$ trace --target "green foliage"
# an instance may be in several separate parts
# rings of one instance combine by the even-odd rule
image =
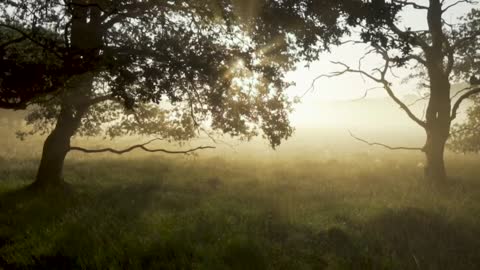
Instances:
[[[455,76],[466,81],[473,75],[480,75],[480,56],[478,50],[480,43],[480,9],[472,9],[470,12],[461,18],[461,22],[457,27],[453,29],[451,35],[455,37],[462,42],[459,44],[457,54],[458,60],[455,65],[454,70]]]
[[[466,81],[473,76],[476,78],[480,73],[480,56],[478,51],[478,47],[480,43],[480,9],[473,9],[470,13],[466,15],[462,18],[462,22],[453,33],[461,38],[463,44],[459,48],[458,54],[459,60],[454,68],[454,75],[458,78],[462,79]],[[470,98],[471,103],[469,107],[466,111],[466,120],[453,126],[450,139],[448,147],[454,151],[465,153],[471,152],[478,153],[480,150],[480,99],[477,95]],[[470,85],[470,90],[480,86],[478,85]]]
[[[12,72],[2,73],[4,83],[13,75],[17,82],[24,73],[21,68],[24,61],[14,52],[25,46],[35,48],[28,54],[42,63],[53,61],[64,71],[61,75],[44,70],[42,77],[56,79],[48,86],[60,94],[42,96],[34,95],[39,91],[28,92],[32,97],[27,99],[5,96],[4,103],[12,102],[11,106],[34,103],[33,110],[27,120],[33,126],[32,130],[21,132],[20,136],[41,132],[45,133],[53,127],[61,109],[66,109],[71,115],[88,107],[87,116],[80,115],[82,124],[80,135],[94,136],[102,133],[112,136],[131,133],[163,136],[167,132],[166,139],[180,140],[191,138],[194,132],[211,128],[210,132],[220,132],[247,139],[262,132],[274,148],[281,140],[289,137],[292,132],[287,115],[292,105],[283,92],[289,84],[284,81],[283,74],[294,67],[294,54],[286,40],[291,34],[278,32],[284,27],[269,28],[267,32],[246,32],[246,25],[260,27],[267,22],[260,17],[247,23],[247,19],[231,12],[235,9],[241,7],[243,3],[191,1],[143,2],[119,1],[68,1],[64,4],[56,1],[9,1],[0,5],[0,28],[12,34],[2,44],[3,60],[10,61]],[[93,85],[77,88],[75,81],[86,74],[93,76]],[[4,84],[0,89],[9,93],[24,93],[27,87],[9,88]],[[115,126],[104,130],[104,125],[113,121]],[[147,128],[138,128],[142,122],[151,122]],[[45,52],[46,61],[37,57],[40,52]],[[146,115],[146,111],[159,113],[158,117]],[[152,123],[154,119],[160,121],[155,129]],[[265,103],[275,111],[264,110]],[[125,108],[126,112],[119,106],[111,103],[119,103]],[[132,118],[136,119],[139,123],[133,123]],[[187,114],[193,118],[187,121]],[[259,6],[260,10],[269,7]],[[162,108],[152,109],[156,105]]]
[[[320,52],[326,50],[348,32],[347,24],[352,26],[366,19],[375,18],[375,26],[386,22],[395,8],[380,8],[357,1],[306,0],[298,1],[236,1],[128,1],[80,0],[76,1],[8,1],[0,5],[0,29],[11,33],[2,46],[2,52],[7,52],[6,61],[20,67],[23,60],[11,52],[22,46],[29,46],[44,51],[64,70],[63,74],[43,72],[43,76],[49,80],[55,79],[45,91],[67,92],[72,90],[71,79],[90,71],[94,76],[93,88],[81,90],[88,103],[100,103],[107,99],[121,104],[128,110],[127,114],[118,106],[110,103],[91,107],[82,122],[79,135],[88,136],[103,134],[111,137],[119,134],[164,135],[174,129],[175,135],[167,135],[166,139],[187,139],[200,131],[227,133],[232,136],[248,139],[261,133],[274,148],[293,133],[288,120],[291,104],[283,92],[289,85],[284,79],[284,74],[293,69],[296,62],[317,60]],[[20,136],[37,133],[47,133],[53,126],[61,108],[69,106],[63,94],[52,100],[50,95],[38,97],[38,91],[28,92],[28,96],[16,100],[15,93],[25,93],[25,87],[9,91],[13,96],[3,100],[2,106],[20,106],[33,102],[37,104],[28,118],[31,130],[20,132]],[[153,104],[160,105],[157,128],[139,128],[139,124],[131,122],[133,118],[145,123],[153,118],[132,117],[132,110],[151,110]],[[186,125],[183,129],[161,120],[177,116]],[[25,73],[20,69],[13,73],[16,81]],[[115,127],[103,129],[111,121],[115,122]],[[175,110],[162,108],[167,103]],[[185,120],[188,113],[193,117],[190,121]],[[34,51],[29,54],[35,57],[38,52]],[[34,84],[43,85],[37,79]],[[2,92],[6,86],[0,86]]]
[[[480,150],[480,105],[479,107],[480,97],[472,98],[473,103],[467,110],[467,117],[465,122],[454,125],[452,129],[451,135],[448,146],[451,150],[462,153],[478,153]]]

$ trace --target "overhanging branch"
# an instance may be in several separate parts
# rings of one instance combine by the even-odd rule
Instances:
[[[111,148],[93,149],[89,149],[81,147],[76,147],[74,146],[69,148],[69,151],[77,151],[89,154],[94,153],[111,153],[120,155],[131,152],[134,150],[139,149],[148,152],[153,153],[160,152],[168,154],[190,154],[201,150],[212,149],[216,148],[212,146],[202,146],[186,150],[176,150],[156,149],[152,149],[145,147],[155,141],[162,140],[157,138],[147,142],[143,144],[134,145],[124,149],[119,150]]]
[[[370,142],[360,138],[356,136],[350,131],[349,130],[350,136],[359,141],[371,146],[380,146],[386,148],[390,150],[400,150],[419,151],[423,151],[423,148],[415,147],[393,147],[382,143],[374,142]]]

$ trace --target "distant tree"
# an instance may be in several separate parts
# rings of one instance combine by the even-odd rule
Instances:
[[[318,78],[339,76],[348,73],[356,73],[379,84],[407,115],[411,120],[426,130],[426,144],[422,147],[392,147],[379,143],[372,143],[354,136],[355,138],[372,145],[379,145],[392,149],[417,150],[425,152],[427,160],[425,170],[426,177],[437,182],[443,182],[447,176],[444,160],[445,146],[450,134],[451,123],[456,118],[458,110],[462,102],[480,92],[478,86],[469,87],[463,91],[463,95],[457,98],[451,95],[451,83],[466,82],[473,71],[472,66],[475,61],[471,56],[478,58],[478,53],[480,34],[479,19],[479,10],[474,9],[457,25],[451,25],[445,22],[443,17],[446,11],[460,4],[475,4],[475,1],[455,1],[429,0],[427,6],[415,1],[391,0],[393,1],[357,1],[358,7],[348,10],[347,23],[360,31],[358,39],[353,38],[350,42],[356,44],[368,43],[371,48],[367,54],[375,55],[383,59],[382,65],[370,71],[363,70],[360,66],[354,69],[344,63],[334,62],[344,69]],[[391,82],[392,77],[396,68],[407,68],[412,71],[410,78],[416,78],[421,80],[420,84],[428,94],[426,98],[428,102],[426,109],[425,118],[417,116],[397,95]],[[425,11],[429,29],[421,30],[403,29],[399,26],[401,21],[400,14],[408,7]]]
[[[45,142],[39,169],[33,187],[46,188],[64,186],[62,174],[65,157],[69,151],[125,153],[134,149],[157,152],[184,153],[196,150],[174,151],[147,148],[147,144],[139,144],[126,149],[87,149],[70,145],[71,137],[77,135],[90,136],[102,134],[112,137],[124,135],[153,135],[162,139],[181,141],[190,139],[202,131],[223,133],[247,139],[260,133],[275,147],[292,134],[288,118],[291,105],[284,92],[288,84],[282,76],[300,59],[311,57],[336,40],[343,32],[336,24],[336,17],[331,11],[317,13],[315,17],[307,18],[292,8],[297,2],[263,1],[252,15],[247,7],[255,6],[258,1],[178,1],[88,0],[54,1],[10,0],[0,3],[0,27],[1,39],[0,106],[6,108],[18,108],[29,106],[31,112],[26,120],[33,127],[19,136],[41,132],[49,134]],[[315,49],[301,50],[318,41],[316,37],[322,37],[324,44]],[[294,26],[300,22],[310,27],[324,29],[321,33]],[[334,7],[336,1],[324,1]]]

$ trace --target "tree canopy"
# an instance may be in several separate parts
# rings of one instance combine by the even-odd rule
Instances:
[[[68,151],[83,149],[70,146],[70,137],[77,135],[91,136],[101,134],[112,137],[124,135],[149,135],[177,141],[188,140],[202,132],[211,134],[216,132],[246,139],[262,134],[274,148],[293,133],[288,116],[292,104],[285,92],[289,84],[284,77],[300,61],[313,59],[331,44],[335,44],[346,31],[345,27],[336,23],[342,15],[338,1],[196,1],[124,0],[120,1],[98,0],[46,1],[11,0],[0,4],[0,17],[2,65],[3,70],[0,74],[0,106],[6,108],[28,108],[31,112],[27,119],[33,128],[18,135],[22,136],[38,132],[48,133],[37,179],[60,181],[64,157]],[[20,80],[27,72],[33,75]]]
[[[128,127],[138,133],[154,133],[174,123],[166,120],[167,109],[153,108],[151,103],[158,104],[162,102],[176,104],[169,111],[177,115],[176,125],[181,119],[183,134],[176,133],[175,138],[192,138],[194,129],[203,121],[211,122],[210,127],[234,135],[254,136],[258,125],[274,147],[291,134],[292,130],[288,124],[289,102],[283,92],[290,85],[282,78],[299,60],[311,59],[330,44],[336,42],[346,29],[335,25],[341,13],[332,11],[327,7],[339,7],[333,1],[100,1],[8,1],[1,4],[2,58],[2,78],[0,86],[1,106],[5,108],[22,108],[29,104],[38,104],[28,119],[31,123],[40,120],[31,132],[52,126],[60,111],[62,94],[73,77],[88,72],[94,73],[94,89],[87,93],[91,105],[103,103],[88,111],[88,117],[84,122],[82,134],[97,134],[104,121],[114,120],[121,108],[117,103],[122,103],[129,113],[123,116],[123,123],[105,131],[111,136]],[[147,122],[157,122],[166,124],[147,132]],[[147,119],[142,119],[142,127],[133,124],[133,119],[148,115]],[[159,113],[157,118],[153,116],[152,111]],[[138,110],[139,104],[148,105]],[[22,79],[26,73],[32,75]]]

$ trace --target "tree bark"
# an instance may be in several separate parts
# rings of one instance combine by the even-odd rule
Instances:
[[[425,149],[424,149],[426,157],[425,177],[432,182],[437,183],[445,182],[447,178],[447,173],[444,160],[444,153],[445,149],[446,139],[433,132],[427,136],[427,140]]]
[[[443,30],[442,11],[442,1],[438,0],[430,0],[430,5],[428,9],[427,19],[431,38],[431,46],[424,49],[427,62],[426,66],[428,73],[430,84],[430,98],[426,113],[426,126],[427,140],[424,149],[426,155],[427,163],[425,169],[425,177],[435,183],[444,182],[447,178],[447,174],[445,166],[444,157],[445,146],[450,133],[451,121],[451,102],[450,93],[451,87],[449,79],[450,73],[449,68],[445,66],[444,60],[447,56],[444,47],[448,45],[448,41]]]
[[[63,172],[64,162],[67,154],[70,150],[70,142],[71,138],[76,132],[80,126],[83,117],[91,105],[91,99],[94,77],[94,71],[86,71],[85,73],[73,76],[62,91],[61,108],[55,127],[44,143],[42,155],[35,182],[31,186],[42,189],[61,188],[65,186],[63,178]],[[101,33],[100,20],[100,10],[96,7],[87,5],[89,2],[85,0],[79,0],[72,10],[71,36],[71,52],[77,60],[81,59],[89,64],[95,60],[98,55],[103,36],[91,33]]]
[[[81,121],[90,106],[89,102],[90,98],[89,95],[93,86],[93,74],[87,73],[73,78],[66,93],[62,99],[61,110],[56,124],[53,130],[47,138],[44,144],[40,164],[35,181],[32,185],[33,189],[57,189],[62,188],[66,185],[63,179],[63,172],[64,162],[67,154],[70,150],[70,142],[72,137],[81,125]]]
[[[448,78],[444,74],[433,71],[430,75],[431,79],[431,95],[427,109],[426,116],[426,126],[427,138],[424,150],[426,157],[425,177],[433,182],[445,182],[447,178],[447,174],[444,159],[445,146],[449,136],[451,123],[450,110],[451,112],[450,91],[450,84]]]
[[[46,189],[59,188],[64,186],[63,171],[64,161],[69,150],[70,146],[71,133],[75,130],[74,123],[66,123],[65,119],[58,118],[59,122],[53,131],[47,138],[44,144],[40,164],[35,181],[32,186],[41,189]]]

